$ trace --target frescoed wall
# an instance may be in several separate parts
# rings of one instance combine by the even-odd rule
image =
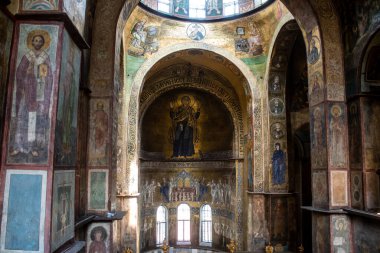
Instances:
[[[91,210],[96,210],[103,211],[107,210],[108,206],[108,170],[96,169],[91,169],[90,171],[89,169],[88,182],[88,209]]]
[[[289,226],[287,218],[288,217],[288,213],[287,203],[286,199],[280,198],[272,198],[270,203],[271,207],[271,235],[273,243],[278,242],[286,242],[288,235],[288,228]]]
[[[89,160],[89,164],[93,166],[98,165],[107,165],[109,159],[108,155],[110,151],[110,138],[109,134],[110,132],[109,125],[110,127],[109,116],[109,100],[105,99],[92,99],[90,102],[90,120],[89,139],[88,152]]]
[[[379,23],[380,5],[375,1],[366,0],[361,2],[351,1],[344,4],[340,3],[339,4],[345,15],[342,18],[342,22],[344,26],[345,48],[346,52],[350,52],[360,41],[366,34],[369,31],[378,25]]]
[[[359,209],[363,209],[363,173],[360,171],[352,171],[351,174],[351,200],[351,204],[353,208]]]
[[[5,101],[8,73],[9,69],[10,55],[11,41],[12,43],[13,28],[14,24],[8,16],[1,11],[0,12],[0,88],[1,86],[0,93],[0,105],[2,109],[5,105]],[[1,110],[0,117],[0,129],[3,133],[4,118],[3,114],[4,110]]]
[[[200,231],[200,209],[202,205],[207,204],[211,206],[212,210],[212,247],[220,249],[226,249],[226,245],[237,231],[234,224],[235,215],[234,206],[236,205],[235,190],[235,179],[233,170],[225,168],[221,169],[212,168],[212,163],[206,173],[199,169],[192,168],[191,171],[173,167],[169,164],[162,163],[163,169],[167,172],[158,173],[151,172],[151,169],[143,169],[141,181],[141,220],[140,227],[142,243],[142,249],[156,248],[156,216],[157,208],[162,204],[168,211],[168,243],[171,245],[180,245],[177,241],[177,208],[181,203],[185,203],[189,205],[191,209],[191,232],[190,245],[195,247],[199,245]]]
[[[65,59],[61,64],[58,97],[58,102],[55,145],[55,166],[76,166],[77,146],[77,122],[78,100],[80,73],[81,52],[79,49],[70,38],[66,30],[65,30],[63,35],[62,54],[62,58]]]
[[[331,229],[333,238],[332,242],[333,241],[332,245],[335,252],[351,252],[351,246],[350,239],[348,231],[349,231],[351,225],[349,219],[345,216],[343,216],[335,215],[331,217],[331,224],[332,228]]]
[[[324,108],[323,106],[317,106],[313,108],[312,107],[310,112],[311,116],[311,149],[314,154],[312,157],[312,168],[325,168],[327,165],[327,157],[326,138],[326,134],[325,121],[326,123]]]
[[[380,250],[380,246],[377,239],[380,235],[380,230],[378,225],[372,220],[358,217],[354,217],[351,221],[353,228],[353,232],[352,245],[355,252],[361,252],[366,253],[375,252]]]
[[[53,87],[57,80],[57,44],[59,27],[56,25],[42,25],[22,24],[18,26],[18,46],[17,57],[15,63],[15,74],[13,78],[10,82],[13,86],[11,104],[12,106],[8,144],[7,162],[18,164],[47,164],[49,156],[50,139],[51,131],[50,131],[53,100]]]
[[[1,251],[13,252],[17,250],[26,251],[31,251],[41,253],[45,252],[44,249],[45,211],[46,205],[46,193],[47,171],[7,170],[5,182],[5,195],[3,205],[2,227],[1,236]]]
[[[266,208],[266,200],[264,196],[254,195],[252,197],[250,196],[248,200],[249,213],[248,214],[248,224],[253,224],[248,227],[248,242],[251,242],[248,246],[248,251],[260,250],[264,250],[266,241],[266,239],[269,235],[269,220],[266,219],[267,215]]]
[[[361,141],[362,135],[361,126],[360,111],[360,107],[359,102],[355,101],[348,106],[348,119],[349,127],[348,125],[349,133],[350,158],[350,163],[352,168],[358,169],[362,168],[362,145]]]
[[[363,118],[364,122],[363,124],[365,127],[363,131],[365,141],[364,142],[364,152],[365,162],[364,160],[366,170],[372,170],[376,169],[380,167],[380,155],[377,151],[380,147],[380,134],[377,129],[379,129],[380,125],[380,121],[377,116],[380,112],[380,104],[377,100],[365,99],[362,104],[363,108]]]
[[[53,194],[52,221],[52,252],[58,248],[70,239],[74,237],[74,228],[75,220],[74,222],[75,190],[75,171],[71,170],[67,171],[57,171],[54,173]]]
[[[158,98],[147,110],[141,125],[142,127],[142,137],[141,144],[142,150],[147,151],[146,155],[154,155],[159,158],[179,158],[183,157],[206,158],[217,158],[217,156],[227,155],[232,156],[233,126],[229,113],[219,100],[210,94],[192,89],[181,89],[167,92]],[[183,103],[189,103],[190,115],[184,120],[185,107]],[[190,101],[185,101],[188,97]],[[187,125],[182,124],[186,121]]]
[[[112,39],[107,32],[100,41],[94,40],[93,54],[97,61],[92,68],[102,80],[91,80],[92,90],[89,117],[88,171],[80,173],[81,179],[87,183],[88,189],[81,188],[81,192],[88,192],[84,199],[90,210],[101,213],[116,205],[112,195],[116,184],[111,171],[119,154],[112,142],[140,112],[146,112],[147,122],[139,122],[138,132],[128,132],[126,139],[138,138],[143,127],[142,150],[138,150],[140,144],[128,147],[135,159],[141,159],[143,164],[155,159],[175,164],[168,173],[158,173],[151,168],[139,178],[143,202],[140,240],[145,248],[154,247],[155,227],[154,210],[160,203],[169,206],[170,239],[175,243],[176,229],[175,206],[182,202],[190,202],[192,215],[192,231],[198,231],[201,204],[209,203],[215,211],[213,226],[213,239],[216,248],[225,250],[226,243],[235,235],[242,235],[243,228],[235,225],[246,223],[239,210],[252,210],[248,243],[253,244],[252,249],[263,249],[268,239],[274,244],[276,252],[295,249],[294,240],[295,200],[289,197],[279,196],[262,197],[266,192],[286,194],[292,182],[291,166],[287,162],[287,128],[286,113],[294,108],[288,104],[283,81],[288,61],[284,50],[291,42],[284,36],[276,52],[270,55],[272,36],[278,23],[288,12],[279,1],[259,13],[237,20],[198,24],[165,19],[137,9],[127,24],[124,37],[125,49],[125,84],[112,90],[108,85],[115,82],[107,80],[107,64],[112,55],[106,50],[97,50],[98,44],[106,44],[119,54],[119,48],[113,48]],[[379,113],[377,101],[364,98],[349,101],[350,105],[357,104],[358,111],[339,102],[323,103],[325,99],[345,101],[344,84],[339,54],[340,44],[329,43],[329,27],[327,35],[307,23],[304,31],[308,64],[313,182],[314,207],[337,208],[349,206],[374,211],[380,207],[379,178],[376,173],[380,163],[377,158],[378,141],[376,129],[380,127],[376,118]],[[80,53],[66,32],[61,32],[56,24],[42,25],[16,25],[14,77],[10,81],[10,125],[5,147],[5,163],[13,165],[46,165],[50,160],[49,151],[54,149],[54,163],[58,166],[74,166],[76,162],[76,102],[78,95]],[[230,71],[235,72],[233,85],[218,89],[219,94],[244,86],[235,97],[227,101],[195,89],[196,84],[209,85],[213,83],[192,82],[203,78],[202,71],[184,73],[193,78],[186,82],[187,87],[165,93],[146,111],[139,111],[138,103],[128,103],[131,94],[133,99],[137,97],[131,90],[133,79],[140,66],[162,50],[182,44],[203,45],[203,50],[190,49],[180,60],[187,64],[184,59],[191,54],[200,56],[198,64],[207,58],[205,51],[214,48],[221,48],[246,64],[256,78],[251,84],[263,97],[253,97],[235,65],[229,65]],[[315,252],[327,252],[333,248],[337,252],[362,251],[377,247],[376,241],[364,242],[365,233],[357,237],[358,246],[349,243],[351,223],[345,215],[323,215],[315,214],[313,227]],[[70,227],[73,220],[66,210],[73,199],[73,176],[60,176],[56,172],[54,186],[52,230],[60,240],[54,242],[57,247],[72,237]],[[83,31],[85,0],[71,1],[23,0],[20,11],[57,11],[61,3],[80,32]],[[14,187],[12,180],[26,179],[35,196],[43,184],[33,178],[40,176],[46,181],[46,174],[33,168],[35,174],[16,175],[10,170],[9,182],[5,184],[4,204],[9,204],[10,211],[19,211],[11,202],[16,198],[27,198]],[[87,237],[87,252],[111,251],[112,227],[104,222],[89,226]],[[372,10],[366,11],[355,2],[356,16],[363,16],[353,28],[352,33],[366,34],[378,23],[378,6],[366,1],[362,4]],[[239,165],[232,169],[228,165],[229,173],[212,164],[210,174],[196,169],[189,172],[187,160],[212,160],[220,157],[237,160],[236,164],[244,165],[244,177],[240,173]],[[24,229],[40,237],[19,243],[19,238],[10,239],[16,233],[13,225],[1,233],[4,247],[32,247],[32,251],[41,252],[41,230]],[[325,26],[326,17],[330,18],[327,1],[312,1],[311,5],[317,13],[322,8],[319,25]],[[187,0],[174,1],[172,12],[186,18],[191,10]],[[219,1],[207,1],[208,17],[215,18],[225,13]],[[122,115],[126,122],[116,120],[119,108],[115,108],[119,98],[136,111]],[[239,105],[242,121],[231,119],[228,105],[224,108],[219,100],[226,104]],[[98,11],[111,15],[110,4],[99,0]],[[367,82],[376,80],[376,68],[367,68]],[[252,199],[247,202],[238,191],[245,193],[246,185],[253,192]],[[352,223],[358,235],[368,222]],[[244,12],[252,8],[254,2],[242,0],[245,4],[239,12]],[[378,53],[376,49],[367,62],[375,65]],[[349,160],[347,145],[353,145],[350,154],[361,154]],[[326,58],[323,54],[338,56],[324,65]],[[129,1],[127,10],[122,14],[126,20],[132,5]],[[215,56],[214,63],[227,62],[220,56]],[[42,203],[48,198],[33,199],[35,205]],[[65,63],[56,59],[61,50]],[[58,84],[56,96],[50,88]],[[370,226],[369,231],[376,235],[378,230]],[[194,234],[193,242],[197,244],[199,234]],[[295,29],[290,25],[284,28],[290,32]],[[32,223],[26,223],[35,228],[42,224]],[[361,35],[346,50],[361,40]],[[235,122],[243,122],[241,128],[235,126]],[[126,163],[114,169],[123,170]],[[52,130],[56,133],[52,144]],[[235,98],[247,98],[247,102]]]
[[[21,0],[22,5],[21,6],[21,10],[24,12],[48,12],[61,10],[67,14],[73,23],[76,28],[78,29],[79,33],[83,35],[84,30],[86,10],[86,6],[87,0]]]
[[[63,9],[67,14],[75,26],[82,35],[83,35],[85,22],[86,8],[86,6],[87,0],[63,0]]]
[[[313,216],[313,222],[315,229],[313,229],[313,252],[319,253],[328,252],[330,251],[330,244],[328,238],[329,238],[330,230],[330,225],[329,216],[325,216],[321,214],[318,214]]]
[[[128,21],[124,30],[125,44],[128,54],[147,58],[162,48],[174,45],[178,43],[194,40],[217,45],[230,51],[246,61],[246,65],[251,65],[256,68],[255,65],[259,65],[261,71],[263,71],[264,65],[269,49],[266,45],[268,45],[271,38],[268,32],[274,29],[274,24],[288,11],[280,3],[276,5],[271,5],[264,10],[254,15],[250,18],[244,18],[234,21],[218,23],[218,26],[212,23],[192,24],[191,23],[165,19],[147,12],[138,7],[135,10]],[[187,1],[173,1],[173,9],[177,10],[176,15],[188,16],[188,5]],[[216,9],[212,9],[209,16],[216,17],[218,16]],[[219,1],[209,1],[213,2],[210,7],[216,4]],[[270,22],[264,22],[265,19]]]
[[[347,168],[347,158],[342,150],[347,146],[346,142],[345,131],[345,124],[346,113],[343,105],[333,104],[328,107],[329,111],[329,126],[328,130],[329,142],[332,145],[329,145],[329,152],[330,158],[329,156],[331,166],[335,168]]]
[[[87,228],[86,251],[88,253],[96,253],[100,252],[104,253],[111,252],[111,224],[109,223],[93,223]]]
[[[22,10],[27,11],[45,11],[58,10],[59,6],[59,0],[22,0]]]

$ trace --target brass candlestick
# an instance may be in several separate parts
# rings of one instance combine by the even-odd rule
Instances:
[[[235,240],[232,239],[228,245],[227,243],[227,248],[228,248],[230,253],[234,253],[236,250],[236,244]]]
[[[170,247],[167,243],[167,242],[166,238],[163,242],[163,246],[162,244],[161,248],[163,252],[163,253],[167,253]]]
[[[272,245],[271,244],[270,242],[265,248],[265,252],[268,253],[273,253],[274,249]]]

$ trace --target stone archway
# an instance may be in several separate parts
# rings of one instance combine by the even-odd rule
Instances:
[[[125,162],[119,161],[119,163],[126,164],[126,168],[125,171],[118,171],[118,182],[123,190],[125,192],[134,193],[137,189],[129,191],[129,190],[123,188],[127,185],[125,179],[129,178],[129,168],[132,161],[137,159],[137,155],[138,145],[137,141],[138,121],[138,107],[140,94],[145,80],[145,76],[154,65],[161,59],[173,53],[190,49],[198,49],[212,52],[229,60],[242,74],[245,78],[247,87],[250,90],[252,99],[261,99],[261,94],[258,88],[255,84],[257,79],[243,62],[230,53],[222,49],[209,45],[201,43],[183,43],[185,44],[180,44],[175,47],[166,48],[158,52],[152,57],[147,60],[140,68],[135,76],[129,97],[129,105],[125,108],[128,108],[127,114],[128,122],[128,127],[125,134],[127,136],[126,155],[127,156]],[[259,110],[259,105],[254,105],[254,110]],[[122,150],[124,145],[118,147],[118,150]],[[132,179],[128,179],[133,181]]]
[[[296,248],[296,242],[302,242],[306,248],[306,252],[311,250],[311,214],[309,211],[301,210],[301,206],[307,205],[311,205],[311,188],[307,191],[302,191],[311,185],[311,174],[310,161],[301,164],[298,158],[300,154],[300,140],[297,134],[301,125],[305,126],[302,133],[310,139],[309,120],[309,105],[308,98],[312,99],[311,104],[322,97],[317,96],[319,91],[312,90],[316,93],[308,97],[308,74],[307,69],[308,65],[316,64],[319,59],[307,60],[306,55],[310,51],[306,49],[305,42],[301,29],[291,15],[284,17],[278,25],[271,44],[270,59],[267,64],[268,120],[268,149],[273,150],[274,145],[278,143],[283,151],[285,149],[286,165],[286,173],[284,182],[279,184],[275,175],[276,169],[272,167],[267,170],[268,178],[269,191],[272,196],[266,199],[270,204],[280,200],[293,208],[290,212],[294,212],[294,214],[288,214],[288,220],[289,224],[287,232],[290,238],[288,242],[291,248]],[[283,111],[274,110],[273,103],[275,100],[284,108]],[[284,192],[289,194],[288,196],[278,197],[274,194]],[[310,194],[310,202],[303,201],[304,192],[308,197]],[[275,224],[276,220],[271,214],[269,224]],[[278,243],[278,239],[271,236],[272,244]],[[319,77],[319,82],[322,82],[320,74]],[[310,149],[310,143],[306,146]],[[305,228],[304,224],[308,225],[306,230]],[[271,157],[266,157],[270,161]],[[300,194],[292,194],[296,192]]]
[[[262,110],[261,105],[261,93],[256,85],[256,78],[243,62],[230,53],[216,47],[201,43],[185,43],[180,44],[175,47],[166,48],[158,52],[145,62],[140,68],[135,76],[130,93],[127,100],[129,103],[125,108],[126,117],[120,117],[128,120],[122,125],[126,126],[123,135],[120,139],[126,141],[126,145],[121,141],[121,145],[117,147],[121,154],[118,158],[117,187],[122,194],[131,195],[138,193],[138,175],[139,167],[138,163],[139,145],[138,139],[139,108],[139,104],[142,88],[146,79],[146,76],[153,67],[163,58],[174,53],[186,50],[193,49],[208,51],[227,59],[225,64],[234,71],[239,71],[246,81],[242,84],[249,93],[246,95],[253,99],[249,101],[253,104],[248,108],[253,108],[254,114],[261,115]],[[235,219],[237,224],[236,239],[237,237],[240,249],[243,244],[243,224],[244,220],[243,213],[243,163],[236,161],[236,179],[239,185],[236,189],[236,195],[237,213]],[[239,102],[235,102],[228,98],[228,93],[222,90],[215,89],[217,96],[231,108],[237,121],[235,124],[237,127],[236,138],[238,142],[236,149],[236,154],[238,159],[243,159],[243,147],[242,138],[244,133],[241,112],[239,112]],[[255,118],[255,125],[260,129],[262,128],[260,118]],[[255,142],[262,143],[261,135],[254,135]],[[255,152],[262,156],[263,149],[259,148]],[[247,124],[252,125],[251,121]],[[256,100],[259,103],[255,104]]]

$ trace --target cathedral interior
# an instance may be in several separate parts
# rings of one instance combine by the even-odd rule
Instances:
[[[20,0],[3,0],[0,4],[0,125],[1,132],[0,185],[0,253],[84,252],[89,253],[176,252],[249,252],[380,253],[380,1],[376,0]]]

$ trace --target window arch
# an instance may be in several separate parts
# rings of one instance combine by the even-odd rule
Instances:
[[[212,240],[212,210],[210,205],[206,204],[201,207],[200,212],[200,244],[207,245],[211,246]]]
[[[158,245],[162,245],[164,240],[167,238],[167,209],[163,206],[159,206],[157,210],[156,219],[156,244]]]
[[[222,19],[225,17],[235,17],[248,12],[253,11],[263,5],[268,4],[268,2],[274,2],[274,0],[217,0],[219,1],[211,0],[186,0],[188,1],[180,0],[140,0],[141,3],[150,9],[172,16],[179,17],[183,19],[207,20],[216,19]]]
[[[190,210],[190,206],[187,204],[180,204],[177,209],[178,232],[177,237],[178,243],[190,243],[190,215],[191,217]]]

